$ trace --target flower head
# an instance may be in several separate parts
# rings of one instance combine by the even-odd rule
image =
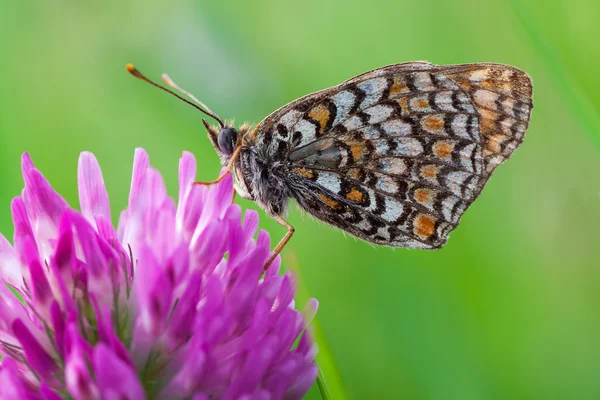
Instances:
[[[147,154],[139,148],[135,154],[128,208],[121,213],[117,230],[111,223],[109,202],[99,165],[91,153],[80,154],[78,177],[81,213],[74,210],[54,190],[25,153],[21,161],[25,187],[21,195],[13,200],[11,206],[15,229],[13,246],[0,234],[0,326],[0,398],[45,399],[258,399],[301,398],[316,379],[315,347],[306,327],[318,307],[315,300],[310,300],[303,314],[294,309],[295,280],[292,274],[279,275],[279,257],[262,273],[271,246],[267,232],[261,230],[254,240],[258,224],[258,213],[247,210],[241,223],[241,208],[232,203],[232,177],[211,188],[193,184],[197,167],[193,155],[184,152],[179,164],[179,194],[177,204],[168,196],[160,173],[150,167]]]

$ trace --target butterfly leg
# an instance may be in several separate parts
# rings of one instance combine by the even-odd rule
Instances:
[[[239,155],[241,150],[241,146],[238,146],[232,156],[226,167],[226,171],[223,173],[216,179],[212,181],[198,181],[194,182],[194,184],[201,185],[210,185],[217,184],[223,180],[231,171],[233,168],[235,162]]]
[[[294,227],[289,224],[289,223],[279,216],[274,216],[274,219],[281,225],[285,227],[288,231],[284,237],[280,241],[274,250],[272,254],[265,264],[264,269],[266,270],[283,249],[288,242],[291,238],[295,231]]]

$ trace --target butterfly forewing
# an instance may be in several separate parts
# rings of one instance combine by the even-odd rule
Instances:
[[[529,76],[516,68],[498,64],[473,64],[450,66],[438,66],[420,62],[393,65],[365,73],[334,87],[303,97],[274,112],[254,129],[253,138],[259,148],[288,164],[294,195],[300,206],[318,218],[369,242],[399,247],[438,248],[446,242],[448,235],[457,225],[463,213],[479,194],[495,168],[512,154],[521,142],[529,120],[532,93]]]

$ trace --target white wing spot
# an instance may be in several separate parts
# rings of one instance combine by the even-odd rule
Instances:
[[[458,92],[460,93],[457,93],[456,97],[459,103],[459,105],[463,110],[468,112],[470,113],[474,113],[475,111],[474,107],[472,105],[468,96],[463,92]]]
[[[387,86],[387,79],[383,78],[376,78],[361,82],[356,86],[365,93],[365,97],[361,103],[359,108],[364,109],[371,106],[379,101],[382,97],[384,91]]]
[[[379,130],[374,127],[370,125],[362,128],[361,129],[362,134],[363,138],[368,140],[380,138],[381,134]]]
[[[312,123],[302,118],[296,125],[295,130],[301,133],[302,137],[298,147],[311,142],[316,139],[316,126]]]
[[[369,231],[372,227],[372,226],[368,220],[367,218],[363,218],[359,223],[355,224],[355,227],[359,229],[361,231]]]
[[[448,173],[445,179],[446,185],[450,191],[460,197],[462,194],[462,186],[466,179],[468,179],[470,175],[469,173],[462,171],[455,171]]]
[[[352,116],[343,123],[342,125],[349,131],[357,129],[363,126],[363,123],[361,119],[357,116]]]
[[[497,106],[496,101],[499,97],[499,95],[493,92],[486,90],[477,90],[473,95],[475,102],[481,106],[491,110],[497,110]]]
[[[440,92],[436,94],[435,101],[436,106],[441,110],[447,112],[455,112],[457,111],[452,104],[452,93],[454,92],[448,91],[443,91],[445,92]]]
[[[393,155],[408,156],[414,157],[419,155],[423,153],[423,148],[421,144],[417,139],[413,138],[399,138],[395,140],[396,144],[396,148],[392,152]]]
[[[461,165],[462,165],[470,171],[474,170],[473,162],[472,164],[471,158],[477,146],[478,145],[474,143],[464,147],[460,152],[460,157]]]
[[[379,155],[384,155],[388,154],[389,150],[389,146],[387,140],[377,140],[375,143],[375,149],[376,153],[381,154]]]
[[[452,215],[452,211],[455,205],[459,200],[459,198],[455,196],[447,196],[442,203],[442,213],[444,217],[446,220],[454,222],[455,220]]]
[[[433,83],[431,79],[431,74],[427,72],[417,72],[413,74],[413,82],[416,88],[420,91],[426,91],[424,92],[436,90],[436,86]]]
[[[380,216],[385,220],[389,222],[394,222],[399,218],[403,211],[403,207],[402,203],[392,198],[386,197],[385,200],[385,212]]]
[[[406,163],[403,159],[395,158],[384,158],[380,160],[381,165],[386,173],[397,175],[403,175],[406,173],[407,169]]]
[[[368,198],[371,199],[370,205],[369,206],[366,210],[370,212],[374,211],[377,207],[377,201],[375,201],[376,197],[376,194],[373,189],[369,188],[366,188],[367,194],[368,194]]]
[[[378,228],[376,235],[382,237],[385,241],[389,241],[391,239],[390,234],[388,230],[387,226],[383,226]]]
[[[467,127],[468,115],[464,114],[456,114],[453,119],[451,125],[452,132],[457,136],[469,139],[471,138],[467,131]]]
[[[339,122],[345,119],[355,103],[355,95],[348,91],[341,91],[330,98],[336,106],[336,117],[332,125],[335,126],[339,124]]]
[[[513,117],[515,117],[514,106],[516,102],[513,98],[508,97],[501,103],[502,109],[506,114],[507,114]]]
[[[469,80],[473,82],[478,82],[487,79],[489,70],[487,69],[481,69],[472,72],[469,77]]]
[[[283,116],[279,121],[279,123],[285,126],[289,129],[288,130],[292,128],[294,124],[296,124],[300,118],[300,117],[304,114],[294,109],[292,109]]]
[[[372,124],[376,124],[387,120],[393,111],[392,107],[384,105],[376,105],[363,111],[366,114],[370,116],[369,123]]]
[[[340,177],[336,174],[330,172],[322,171],[318,175],[318,177],[316,182],[323,187],[335,194],[339,194],[341,190],[341,181]]]
[[[411,125],[408,123],[400,119],[396,119],[394,120],[390,120],[382,123],[381,126],[384,130],[388,136],[409,136],[411,133]]]
[[[454,90],[459,89],[459,87],[454,81],[443,75],[437,75],[437,82],[438,86],[442,89],[449,89]]]
[[[394,182],[393,178],[387,175],[382,174],[378,174],[376,185],[376,189],[392,194],[395,194],[398,190],[399,189],[397,183]]]

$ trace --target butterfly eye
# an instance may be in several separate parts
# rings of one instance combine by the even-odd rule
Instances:
[[[231,155],[234,151],[234,149],[237,139],[237,131],[233,128],[227,127],[219,131],[218,138],[218,145],[220,150],[227,155]]]

